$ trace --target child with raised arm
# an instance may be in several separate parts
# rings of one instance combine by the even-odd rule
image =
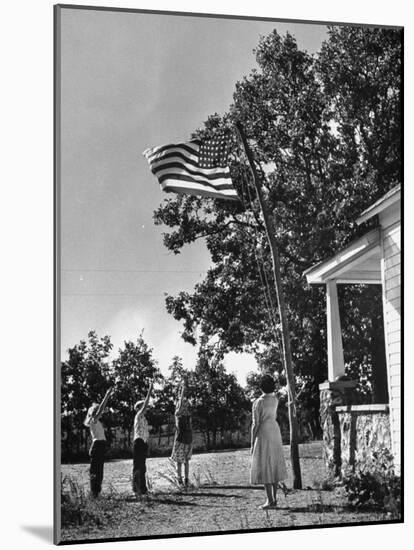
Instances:
[[[171,458],[177,465],[177,476],[178,482],[181,486],[183,484],[182,473],[182,466],[184,463],[184,485],[187,487],[189,483],[189,464],[192,454],[192,431],[191,418],[188,400],[186,396],[186,386],[184,381],[181,388],[178,400],[175,406],[175,413],[176,431],[173,446]]]
[[[89,451],[90,457],[90,489],[93,497],[98,497],[101,491],[104,471],[104,462],[107,445],[104,428],[100,420],[113,390],[110,387],[107,391],[101,403],[93,403],[88,410],[84,423],[85,426],[89,427],[92,439],[92,444]]]
[[[133,457],[133,467],[132,482],[133,490],[137,498],[147,494],[146,475],[146,461],[148,450],[149,429],[146,417],[146,413],[153,386],[153,381],[151,381],[145,400],[138,400],[134,406],[134,410],[136,411],[134,422]]]

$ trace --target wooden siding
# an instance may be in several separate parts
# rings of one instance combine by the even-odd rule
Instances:
[[[393,267],[397,265],[400,266],[400,254],[398,251],[398,253],[388,256],[390,257],[385,258],[385,265],[386,269],[392,268]]]
[[[396,463],[400,465],[401,418],[400,414],[401,400],[401,319],[401,270],[400,247],[400,222],[387,225],[390,221],[396,221],[388,217],[381,220],[386,226],[382,227],[383,281],[384,309],[384,322],[386,343],[389,387],[389,395],[391,430],[393,451]]]

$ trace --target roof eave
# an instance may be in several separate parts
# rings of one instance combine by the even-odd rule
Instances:
[[[349,268],[350,269],[363,259],[378,252],[380,245],[380,232],[379,228],[375,228],[360,238],[353,242],[335,255],[307,269],[304,273],[309,284],[323,284],[331,279],[342,278],[344,271]],[[359,282],[367,282],[367,279],[362,280]],[[377,282],[376,278],[370,282]]]
[[[356,220],[356,224],[360,225],[374,216],[382,212],[401,199],[401,185],[399,184],[390,190],[390,191],[364,211],[361,214]]]

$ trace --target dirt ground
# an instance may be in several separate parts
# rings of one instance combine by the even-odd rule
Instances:
[[[286,484],[291,490],[285,495],[280,490],[277,509],[264,512],[259,506],[265,501],[263,488],[249,486],[250,451],[246,449],[194,455],[191,461],[191,487],[185,490],[179,488],[174,484],[172,463],[166,458],[148,458],[147,463],[149,486],[152,493],[147,503],[137,502],[131,490],[131,479],[132,459],[106,462],[102,497],[92,504],[104,519],[99,526],[89,522],[79,525],[65,526],[62,530],[62,541],[106,538],[145,537],[173,534],[286,528],[297,526],[386,521],[390,519],[385,513],[373,512],[356,512],[348,509],[343,489],[339,487],[329,490],[322,489],[326,474],[321,454],[321,445],[317,442],[300,446],[303,490],[292,490],[291,472]],[[87,494],[89,465],[85,464],[62,465],[62,475],[71,477]],[[284,449],[289,468],[289,449],[286,445]]]

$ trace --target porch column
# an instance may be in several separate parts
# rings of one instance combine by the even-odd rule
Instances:
[[[328,280],[326,284],[327,310],[327,340],[328,362],[328,381],[335,381],[337,377],[345,374],[344,358],[343,351],[341,327],[339,311],[339,306],[337,292],[337,285],[335,280]]]

